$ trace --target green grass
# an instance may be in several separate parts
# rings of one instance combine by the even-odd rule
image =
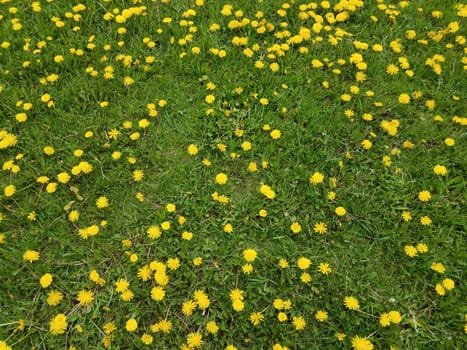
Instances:
[[[17,136],[17,143],[0,149],[0,215],[0,349],[143,349],[197,349],[193,336],[201,335],[203,349],[464,349],[467,343],[465,204],[466,143],[465,5],[441,4],[437,1],[383,2],[363,1],[344,22],[328,23],[325,14],[338,13],[338,1],[310,3],[303,1],[233,1],[233,15],[221,15],[224,2],[205,0],[201,7],[193,1],[82,1],[86,10],[72,9],[79,3],[41,2],[41,12],[34,12],[30,3],[14,0],[0,3],[0,130]],[[147,282],[137,276],[142,267],[156,261],[165,263],[168,279],[163,300],[151,300],[151,290],[160,284],[153,269]],[[182,305],[202,289],[210,299],[209,307],[184,314]],[[50,194],[36,179],[46,175],[52,183],[64,171],[72,177]],[[123,23],[104,19],[105,13],[125,13],[138,5],[146,8]],[[114,283],[126,278],[134,298],[124,302]],[[244,291],[244,310],[235,312],[230,295],[235,288]],[[257,251],[252,273],[244,273],[244,249]],[[158,240],[147,237],[149,227],[171,223]],[[399,312],[402,320],[384,328],[381,321],[390,310]],[[311,38],[295,45],[288,41],[305,27],[311,30]],[[398,120],[397,132],[392,136],[381,127],[381,121]],[[99,233],[86,239],[79,237],[79,229],[99,225]],[[64,299],[56,306],[46,301],[51,290],[61,291]],[[342,300],[351,295],[359,300],[359,310],[349,310]],[[73,175],[73,168],[85,160],[94,170]],[[40,252],[40,259],[31,263],[22,258],[27,249]],[[82,290],[92,291],[94,299],[88,304],[77,301]],[[426,60],[437,56],[442,72],[436,75]],[[168,334],[154,328],[162,319],[173,323]],[[296,262],[303,256],[313,261],[309,269],[301,271]],[[406,253],[407,247],[425,243],[427,252],[421,247],[414,258]],[[260,186],[267,183],[276,194],[272,200],[261,193]],[[58,330],[51,321],[62,313],[68,324]],[[290,300],[290,309],[275,310],[275,299]],[[48,272],[54,277],[50,287],[41,286],[40,278]],[[261,312],[264,318],[258,326],[249,321],[252,312]],[[324,175],[324,181],[313,186],[309,179],[316,171]],[[365,68],[349,61],[354,53],[362,54]],[[100,285],[90,280],[89,273],[94,270],[106,281]],[[95,200],[105,195],[111,205],[99,210]],[[230,29],[231,20],[249,19],[243,27]],[[229,176],[225,186],[215,183],[218,172]],[[328,263],[333,271],[326,275],[317,270],[321,263]],[[315,233],[314,225],[321,222],[327,225],[327,233]],[[321,15],[326,26],[318,33],[312,31]],[[128,331],[125,324],[130,319],[138,320],[137,330]],[[385,73],[390,63],[400,67],[396,76]],[[233,45],[233,37],[248,38],[246,46]],[[219,331],[210,334],[205,325],[215,320]],[[434,174],[434,165],[446,166],[447,175]],[[419,201],[419,191],[430,191],[430,201]],[[167,259],[179,258],[180,266],[172,271]],[[335,46],[329,41],[342,30],[346,33]],[[213,193],[229,197],[225,205],[213,199]],[[305,329],[297,329],[292,319],[305,319]],[[393,21],[385,10],[392,6],[399,12]],[[432,263],[443,263],[444,274],[432,270]],[[412,97],[407,105],[397,101],[401,93]],[[329,317],[321,323],[315,316],[322,309]],[[79,220],[70,222],[69,212],[79,210]],[[134,181],[134,170],[144,171],[142,181]],[[113,67],[113,79],[104,78],[105,68]],[[395,52],[390,45],[399,39],[402,52]],[[442,295],[439,285],[450,286],[448,278],[455,284]],[[195,144],[200,152],[190,156],[188,145]],[[299,234],[291,231],[293,221],[302,225]],[[7,197],[7,185],[15,185],[16,193]],[[227,52],[224,58],[211,53],[213,48]],[[335,215],[336,207],[345,207],[346,216]],[[44,146],[53,146],[55,154],[45,155]],[[149,116],[150,103],[155,104],[157,116]],[[24,123],[15,118],[22,111],[28,115]],[[277,140],[269,135],[274,128],[282,133]],[[50,93],[53,107],[40,100]],[[251,58],[242,53],[247,46],[255,52]],[[422,216],[431,218],[430,226],[419,223]],[[356,40],[369,45],[368,49],[354,47]],[[44,80],[53,73],[59,76],[55,83]],[[182,232],[193,232],[192,240],[182,239]],[[325,65],[313,69],[311,60],[319,60]],[[60,29],[52,20],[55,16],[65,23]],[[356,81],[358,71],[366,73],[366,80]],[[416,39],[406,37],[407,30],[416,30]],[[196,16],[184,18],[189,8],[196,10]],[[361,141],[370,140],[373,146],[366,151]],[[261,34],[256,29],[269,23],[270,28]],[[311,282],[302,282],[303,272],[311,275]],[[288,315],[285,322],[277,320],[280,311]],[[138,127],[143,118],[151,122],[146,128]],[[410,66],[403,68],[398,59],[406,58]],[[135,82],[125,87],[123,78],[130,77]],[[371,49],[377,43],[383,46],[382,53]],[[216,96],[212,104],[205,102],[206,95]],[[177,205],[174,213],[166,210],[169,203]],[[401,214],[410,212],[412,219],[405,222]],[[274,61],[280,65],[277,72],[269,68]],[[288,267],[279,267],[280,258],[288,261]],[[255,68],[255,61],[263,61],[264,69]],[[344,93],[353,96],[347,103],[341,98]],[[231,234],[223,231],[227,224],[233,225]],[[14,31],[15,17],[23,27]],[[446,144],[447,137],[456,141],[452,147]],[[73,154],[78,148],[84,152],[80,158]],[[106,335],[109,323],[117,329]],[[192,33],[185,45],[178,41]],[[244,149],[244,141],[251,142],[251,150]],[[210,30],[212,23],[220,24],[217,31]],[[203,258],[200,266],[193,263],[194,258]],[[56,55],[62,55],[65,61],[56,63]],[[113,159],[114,152],[121,152],[121,159]],[[460,28],[449,33],[455,21]],[[316,18],[303,18],[305,11]],[[120,134],[112,140],[113,128]]]

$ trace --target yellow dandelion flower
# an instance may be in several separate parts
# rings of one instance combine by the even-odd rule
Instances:
[[[270,133],[271,138],[276,140],[280,138],[281,136],[281,131],[278,129],[273,129]]]
[[[196,302],[199,309],[203,310],[207,309],[210,305],[210,300],[207,294],[202,290],[196,290],[194,293],[194,298]]]
[[[58,182],[64,184],[68,183],[71,178],[71,177],[68,173],[64,172],[62,172],[58,174],[57,177]]]
[[[52,284],[53,278],[52,274],[48,273],[47,273],[43,275],[42,275],[39,282],[42,288],[47,288]]]
[[[390,320],[390,322],[394,324],[398,324],[402,321],[402,317],[399,311],[391,310],[388,314],[388,316]]]
[[[351,296],[346,296],[344,299],[344,304],[347,309],[352,310],[358,310],[360,307],[358,300],[355,297]]]
[[[446,145],[446,146],[451,147],[455,145],[455,140],[452,138],[446,138],[444,141]]]
[[[441,296],[444,296],[446,293],[446,291],[442,284],[438,283],[437,285],[436,283],[435,289],[436,293]]]
[[[14,185],[7,185],[4,189],[4,193],[5,197],[9,197],[13,196],[16,192],[16,186]]]
[[[405,93],[399,95],[398,100],[400,104],[409,104],[410,102],[410,95],[409,95]]]
[[[184,231],[182,234],[182,239],[185,240],[189,241],[193,238],[193,234],[192,232]]]
[[[239,312],[243,311],[245,306],[242,300],[233,300],[232,303],[232,307],[234,311]]]
[[[115,289],[118,293],[122,293],[128,289],[130,284],[129,283],[127,280],[123,279],[119,279],[119,280],[115,282]]]
[[[194,144],[190,144],[187,149],[187,150],[189,154],[189,155],[193,156],[197,154],[199,150],[198,151],[198,147]]]
[[[429,191],[425,190],[421,191],[420,191],[418,195],[419,200],[423,202],[427,202],[427,201],[431,200],[431,193]]]
[[[70,222],[76,222],[79,218],[80,214],[79,211],[75,210],[73,210],[68,214],[68,218]]]
[[[323,174],[319,172],[315,172],[310,178],[309,180],[311,184],[315,185],[323,183],[324,179],[324,175]]]
[[[373,350],[374,347],[372,343],[366,338],[356,336],[352,338],[352,348],[355,350]]]
[[[57,306],[61,302],[63,298],[63,294],[59,291],[54,290],[50,292],[49,292],[47,296],[47,304],[50,306]]]
[[[214,103],[215,99],[215,96],[211,94],[209,96],[208,94],[205,98],[205,102],[208,104],[210,104]]]
[[[67,323],[67,319],[66,315],[62,314],[58,314],[51,320],[49,324],[49,328],[50,332],[54,335],[57,335],[64,334],[66,330],[68,325]]]
[[[180,266],[180,260],[177,258],[169,258],[167,261],[167,266],[170,270],[174,271],[178,269]]]
[[[366,139],[362,141],[361,144],[362,145],[364,149],[369,150],[373,145],[371,141],[367,139]]]
[[[243,252],[243,258],[248,262],[252,262],[256,259],[257,255],[257,252],[253,249],[249,248],[251,249],[245,249]]]
[[[224,173],[218,173],[215,178],[216,183],[220,185],[224,185],[226,184],[228,180],[228,176]]]
[[[429,249],[427,245],[423,243],[418,243],[416,247],[417,252],[420,253],[427,253]]]
[[[308,269],[311,265],[311,260],[305,257],[300,257],[297,261],[297,266],[299,269],[304,270]]]
[[[297,316],[292,318],[292,322],[296,330],[302,330],[306,327],[306,323],[305,319],[301,316]]]
[[[152,288],[151,292],[151,296],[152,300],[156,301],[160,301],[164,299],[165,295],[165,291],[161,286],[157,286],[157,287]]]
[[[148,237],[151,239],[156,239],[161,237],[162,233],[161,228],[158,226],[150,226],[147,231]]]
[[[277,316],[277,318],[279,321],[280,322],[285,322],[288,318],[287,314],[284,312],[279,312]]]
[[[445,267],[442,263],[436,262],[435,262],[431,264],[431,269],[436,272],[442,274],[445,272]]]
[[[109,201],[107,197],[103,196],[100,196],[96,201],[96,207],[100,209],[101,209],[105,208],[109,206]]]
[[[130,318],[132,319],[127,320],[125,326],[125,327],[128,332],[134,332],[138,327],[138,323],[136,319]]]
[[[382,327],[386,327],[390,326],[391,322],[391,321],[390,317],[388,313],[383,313],[380,315],[380,319],[379,322]]]
[[[129,289],[121,293],[120,297],[122,301],[127,302],[132,300],[134,296],[134,293],[130,290]]]
[[[415,257],[418,253],[417,248],[412,245],[408,245],[404,247],[404,252],[410,257]]]
[[[329,263],[320,263],[318,267],[318,271],[322,274],[327,275],[331,273],[332,271],[332,269]]]
[[[215,321],[208,321],[206,325],[206,331],[211,334],[215,334],[219,331],[219,327]]]
[[[310,283],[312,279],[311,275],[307,272],[303,272],[300,276],[300,278],[301,282],[306,283],[304,284]]]
[[[302,231],[302,227],[299,222],[293,222],[290,227],[291,231],[296,234],[301,232]]]
[[[153,342],[153,336],[149,334],[145,333],[141,336],[141,340],[143,344],[148,345],[152,344]]]
[[[446,176],[447,172],[447,168],[445,166],[437,164],[433,168],[433,172],[437,175]]]
[[[94,296],[92,291],[86,290],[82,290],[80,291],[79,291],[76,298],[79,303],[83,306],[84,306],[88,305],[94,301]]]
[[[322,222],[315,223],[313,230],[315,233],[324,234],[327,232],[327,226],[326,224]]]
[[[133,171],[133,180],[137,182],[141,181],[142,180],[144,176],[144,172],[141,170],[138,169]]]
[[[345,216],[346,214],[346,209],[344,207],[340,206],[335,209],[335,214],[339,216]]]
[[[448,278],[447,278],[442,281],[443,288],[444,287],[447,291],[451,290],[455,287],[455,283],[452,279]]]
[[[320,322],[323,322],[328,319],[328,313],[326,311],[322,310],[318,310],[315,314],[315,319]]]
[[[251,323],[255,326],[259,325],[264,319],[264,315],[260,312],[254,312],[252,313],[251,313],[249,318]]]
[[[197,305],[194,301],[190,300],[189,300],[182,303],[182,313],[186,316],[191,316]]]
[[[189,349],[195,349],[200,348],[203,343],[202,335],[200,333],[196,332],[194,333],[189,333],[186,340]]]
[[[38,251],[32,250],[26,250],[23,255],[23,260],[28,262],[31,263],[40,259],[40,254]]]
[[[430,217],[426,216],[422,216],[420,219],[420,223],[424,226],[428,226],[432,224],[432,221]]]

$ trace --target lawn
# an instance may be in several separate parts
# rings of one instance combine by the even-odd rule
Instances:
[[[274,0],[120,0],[42,1],[0,0],[0,349],[26,349],[222,349],[354,349],[465,349],[467,345],[466,161],[467,59],[466,3],[436,0],[391,1],[383,0],[278,1]]]

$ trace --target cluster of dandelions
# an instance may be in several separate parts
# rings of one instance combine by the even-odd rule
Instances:
[[[26,130],[38,114],[64,110],[60,89],[69,66],[93,85],[133,92],[145,80],[139,73],[157,70],[163,48],[171,47],[176,54],[172,59],[188,65],[199,57],[223,67],[232,56],[255,74],[284,75],[284,81],[271,91],[252,91],[245,85],[231,88],[235,97],[227,101],[229,92],[222,81],[210,80],[203,88],[197,113],[206,116],[206,122],[219,117],[232,121],[232,138],[239,142],[215,141],[215,151],[246,169],[255,181],[258,201],[264,200],[257,216],[263,219],[279,216],[274,206],[288,190],[269,174],[271,155],[262,150],[271,142],[276,145],[290,135],[283,129],[292,103],[280,99],[291,91],[286,75],[290,68],[289,57],[306,57],[308,71],[324,77],[318,86],[339,101],[339,111],[351,125],[362,124],[365,134],[357,140],[347,140],[356,146],[346,151],[334,169],[310,170],[308,190],[323,194],[321,200],[331,207],[327,216],[309,222],[298,215],[281,226],[293,239],[315,232],[318,241],[334,234],[353,215],[341,202],[336,175],[356,157],[378,158],[386,171],[395,175],[402,173],[400,155],[417,147],[415,139],[402,141],[408,122],[402,117],[383,117],[386,104],[406,112],[415,106],[431,117],[436,126],[443,130],[444,138],[437,146],[448,149],[456,146],[456,136],[444,126],[447,119],[430,91],[400,89],[389,97],[376,86],[370,85],[374,60],[388,61],[379,73],[391,82],[406,78],[413,82],[424,73],[439,77],[447,71],[450,60],[466,68],[465,57],[449,56],[449,50],[463,51],[466,40],[460,33],[462,23],[458,21],[438,22],[438,29],[425,32],[412,27],[386,44],[373,38],[367,42],[355,36],[346,25],[356,12],[364,10],[364,2],[359,0],[302,4],[283,3],[271,13],[260,1],[256,12],[249,14],[236,4],[222,4],[217,17],[202,23],[202,13],[208,3],[196,0],[193,7],[172,11],[168,0],[160,0],[160,15],[149,5],[118,8],[104,2],[105,13],[96,20],[117,38],[83,34],[89,31],[87,19],[96,15],[84,4],[52,9],[52,0],[45,3],[34,1],[28,6],[10,6],[1,17],[8,32],[20,37],[24,56],[14,64],[22,68],[21,75],[35,74],[41,91],[18,100],[9,86],[0,85],[0,93],[11,96],[12,126],[0,131],[0,151],[10,152],[23,142],[29,145],[17,128]],[[172,256],[164,260],[143,261],[150,253],[146,248],[157,243],[163,251],[166,237],[178,230],[181,244],[189,242],[193,248],[200,233],[185,227],[186,220],[177,204],[167,203],[161,222],[144,225],[145,241],[123,239],[121,262],[126,274],[137,270],[135,279],[115,277],[103,269],[90,269],[87,280],[74,291],[66,292],[59,285],[63,276],[40,247],[31,244],[18,255],[36,275],[49,311],[48,330],[54,336],[63,336],[73,327],[81,329],[64,305],[71,302],[82,308],[92,308],[109,291],[122,303],[140,302],[139,284],[146,284],[144,300],[162,305],[166,301],[179,306],[166,311],[169,317],[158,319],[148,326],[142,318],[117,314],[115,321],[99,324],[105,348],[113,345],[115,332],[125,331],[138,337],[143,346],[153,344],[157,333],[170,333],[181,316],[189,319],[219,306],[227,313],[235,315],[248,311],[247,321],[255,328],[271,323],[271,319],[298,332],[309,329],[313,321],[325,327],[335,314],[321,305],[311,315],[294,309],[294,298],[274,298],[270,301],[273,317],[267,314],[247,288],[249,281],[228,290],[228,305],[219,305],[220,294],[200,287],[186,294],[183,300],[172,299],[170,286],[177,283],[176,271],[204,269],[202,252],[196,251],[191,263],[182,257]],[[84,244],[99,244],[104,229],[112,225],[110,212],[118,210],[119,198],[98,192],[88,197],[80,192],[80,185],[90,183],[107,158],[112,161],[109,168],[125,169],[138,206],[148,202],[141,186],[151,174],[132,153],[138,149],[138,142],[151,136],[163,109],[167,104],[165,98],[141,102],[146,117],[131,116],[122,123],[116,121],[103,132],[90,125],[83,131],[82,148],[67,151],[73,155],[72,164],[63,163],[59,150],[68,147],[66,143],[41,145],[42,153],[34,162],[41,164],[42,158],[64,165],[58,170],[33,168],[34,179],[21,179],[27,168],[28,152],[20,153],[4,162],[2,168],[8,176],[2,191],[8,207],[24,194],[44,193],[63,201],[67,222]],[[201,165],[214,170],[208,182],[216,189],[206,198],[220,204],[219,212],[226,216],[221,227],[227,239],[233,239],[237,229],[235,207],[236,166],[218,166],[217,157],[202,141],[195,140],[186,150],[195,164],[202,154]],[[404,223],[418,223],[424,228],[436,225],[437,218],[431,215],[439,197],[435,190],[427,187],[412,195],[422,206],[404,209],[401,216]],[[206,333],[196,326],[178,339],[181,349],[197,349],[208,343],[224,326],[210,318],[204,326]],[[242,278],[259,278],[268,253],[250,245],[239,252]],[[312,263],[310,258],[300,255],[294,265],[281,257],[278,265],[282,270],[297,273],[300,286],[313,286]],[[282,114],[278,121],[264,120],[259,128],[235,119],[240,106]],[[380,3],[372,8],[371,22],[379,22],[386,17],[395,25],[410,3],[402,0],[397,6]],[[143,54],[139,55],[130,49],[132,26],[147,17],[156,18],[154,30],[148,28],[141,41]],[[348,314],[358,318],[364,307],[356,296],[342,292],[335,302]],[[381,328],[397,327],[404,322],[404,310],[388,309],[375,317]],[[46,21],[54,35],[31,38],[24,33],[30,16]],[[404,246],[404,253],[416,262],[435,248],[424,241],[411,241]],[[456,280],[445,276],[436,279],[433,289],[438,297],[446,297],[455,292]],[[447,51],[431,53],[421,61],[405,47],[416,45],[422,48],[442,42]],[[374,346],[370,336],[353,335],[347,344],[357,350],[372,350]],[[125,110],[118,100],[109,96],[92,104],[104,115],[113,108]],[[429,164],[439,184],[454,170],[441,161]],[[327,44],[339,55],[339,48],[346,45],[351,53],[341,57],[331,54],[315,55],[310,48]],[[228,34],[230,40],[220,45],[203,42],[202,27],[206,27],[212,36]],[[445,264],[436,259],[424,267],[440,276],[446,272]],[[334,264],[320,262],[315,269],[322,275],[333,278]],[[0,43],[1,49],[13,54],[18,43],[12,38]],[[28,222],[35,223],[43,213],[38,208],[26,214]],[[53,48],[62,36],[71,43],[66,51]],[[466,117],[452,116],[452,127],[466,126]],[[0,246],[8,245],[14,237],[0,232]],[[456,16],[466,17],[467,5],[456,5]],[[443,11],[434,10],[429,15],[436,21],[443,19]],[[272,346],[273,350],[289,349],[276,341]],[[338,341],[344,341],[346,334],[339,331],[335,336]],[[458,103],[462,98],[453,94],[451,103]],[[78,206],[74,202],[92,203],[90,207]],[[0,341],[0,348],[11,349],[5,341]],[[47,271],[38,272],[40,264],[47,265]],[[5,74],[5,79],[15,74],[16,68]],[[225,350],[236,350],[235,344],[228,344]],[[357,334],[361,331],[354,327],[349,333]],[[429,72],[420,71],[416,66],[424,66]],[[102,151],[94,145],[103,142]],[[63,196],[66,190],[73,200]]]

